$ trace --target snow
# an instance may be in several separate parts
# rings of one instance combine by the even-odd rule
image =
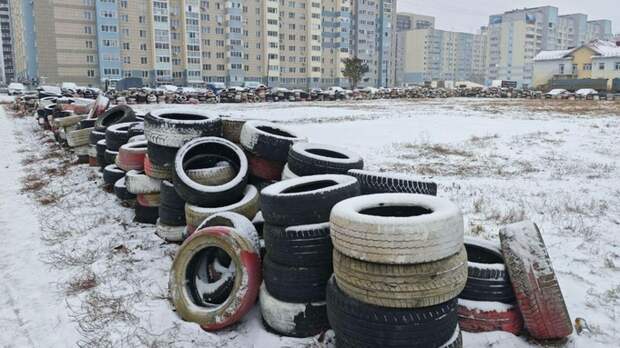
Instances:
[[[527,219],[539,224],[572,319],[585,318],[593,333],[570,336],[565,348],[599,348],[616,346],[620,336],[617,326],[620,303],[620,247],[617,236],[620,225],[620,181],[618,135],[620,131],[619,106],[613,102],[458,99],[435,100],[386,100],[345,102],[199,105],[195,107],[246,119],[261,119],[276,122],[316,142],[348,148],[363,155],[369,170],[385,170],[410,174],[439,183],[438,195],[455,203],[464,214],[466,234],[496,241],[501,226]],[[56,150],[62,157],[44,156],[53,145],[50,134],[42,134],[33,118],[8,119],[0,112],[0,142],[4,151],[0,164],[0,174],[4,181],[0,188],[0,226],[6,237],[0,248],[0,288],[4,293],[0,310],[0,346],[66,347],[88,342],[109,342],[113,346],[136,346],[153,345],[181,347],[285,347],[320,346],[316,338],[302,339],[283,338],[267,332],[262,326],[258,305],[237,325],[217,333],[205,333],[195,324],[184,322],[174,313],[167,298],[169,269],[178,246],[165,244],[154,235],[155,227],[132,223],[133,211],[122,207],[117,199],[101,190],[102,180],[96,169],[71,165],[65,175],[51,175],[45,172],[62,165],[67,152]],[[462,333],[466,347],[534,348],[540,345],[508,333],[496,332],[480,334]],[[95,286],[76,293],[64,291],[73,278],[91,273],[97,276]],[[33,174],[45,179],[46,186],[20,195],[20,178]],[[90,332],[81,329],[74,322],[90,323],[92,313],[110,312],[117,309]],[[52,255],[65,255],[52,265],[41,261]],[[51,196],[58,202],[46,205],[38,203]],[[161,105],[136,106],[145,111]]]
[[[559,59],[563,59],[566,55],[571,53],[572,49],[570,50],[560,50],[542,51],[535,56],[534,61],[555,60]]]
[[[473,310],[483,312],[487,312],[494,311],[499,313],[502,312],[506,312],[513,309],[515,305],[497,302],[477,301],[466,300],[462,299],[458,299],[458,305],[466,308],[469,310]]]
[[[307,195],[315,193],[319,191],[333,190],[352,185],[356,183],[356,179],[346,175],[332,174],[325,174],[323,175],[315,175],[291,179],[273,184],[265,188],[261,191],[261,195],[270,196],[282,195],[290,197]],[[313,183],[318,183],[321,182],[330,182],[330,186],[315,189],[313,190],[307,190],[296,192],[291,192],[283,193],[284,191],[301,186]]]

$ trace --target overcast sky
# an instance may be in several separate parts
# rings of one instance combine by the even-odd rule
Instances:
[[[597,19],[612,19],[614,32],[620,32],[620,0],[614,0],[509,0],[468,0],[464,1],[452,0],[398,0],[398,11],[403,11],[429,15],[436,17],[436,27],[439,29],[468,32],[474,33],[480,26],[488,24],[489,15],[502,13],[516,8],[533,7],[548,5],[558,7],[560,15],[575,13],[586,13],[590,20]]]

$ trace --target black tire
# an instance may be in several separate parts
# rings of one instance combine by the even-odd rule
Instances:
[[[465,245],[467,251],[468,263],[468,278],[465,288],[458,297],[466,300],[479,301],[501,302],[508,304],[514,303],[516,299],[508,273],[505,267],[503,257],[499,248],[486,241],[472,238],[466,238]]]
[[[437,184],[432,182],[426,182],[418,181],[413,178],[404,175],[385,173],[376,173],[355,169],[348,171],[348,175],[356,177],[360,183],[362,194],[365,195],[379,193],[406,193],[423,194],[437,196]]]
[[[147,224],[155,225],[157,221],[159,212],[158,207],[149,207],[143,206],[137,203],[136,202],[135,209],[135,222]]]
[[[148,142],[147,145],[147,152],[149,156],[151,163],[155,165],[160,167],[173,168],[176,155],[179,149],[177,148],[167,147]]]
[[[241,199],[248,181],[249,170],[248,165],[248,161],[242,149],[233,143],[222,138],[210,137],[194,139],[181,148],[177,154],[175,161],[174,179],[173,182],[179,196],[185,201],[190,204],[206,208],[227,206],[237,202]],[[236,177],[231,181],[222,185],[214,186],[208,186],[202,185],[190,179],[186,172],[186,164],[193,158],[205,155],[214,155],[223,158],[233,166],[237,173]]]
[[[343,200],[360,195],[360,186],[356,179],[350,176],[340,175],[317,175],[287,180],[272,185],[262,190],[261,195],[261,208],[266,223],[281,226],[295,226],[322,223],[329,221],[330,213],[334,205]]]
[[[202,112],[192,109],[163,109],[149,112],[145,118],[145,134],[148,141],[157,145],[176,148],[180,148],[186,143],[196,138],[212,136],[222,137],[222,122],[219,116]]]
[[[90,133],[89,138],[90,144],[94,144],[95,145],[100,141],[105,139],[105,131],[100,131],[94,130]]]
[[[109,109],[105,113],[98,117],[95,126],[95,130],[100,131],[104,131],[110,126],[114,124],[121,123],[132,122],[136,121],[135,111],[130,107],[125,105],[120,105]]]
[[[79,122],[79,128],[82,129],[94,128],[96,120],[97,119],[84,119]]]
[[[128,138],[130,139],[136,136],[143,135],[144,135],[144,123],[142,122],[138,122],[128,129]]]
[[[129,140],[129,129],[138,123],[118,123],[107,128],[105,134],[106,144],[108,149],[112,151],[119,151],[120,147],[126,144]]]
[[[284,265],[274,262],[269,255],[268,251],[263,263],[263,273],[264,281],[268,291],[275,298],[283,302],[304,303],[325,301],[325,288],[328,281],[332,274],[332,269],[328,265],[312,267],[308,266],[302,267],[296,267]]]
[[[307,143],[296,143],[290,150],[288,158],[288,165],[290,170],[298,176],[302,176],[326,174],[347,174],[347,171],[353,169],[363,169],[364,165],[364,161],[359,155],[345,149],[332,146]]]
[[[456,310],[457,304],[456,299],[435,306],[412,309],[400,309],[377,306],[363,303],[348,296],[338,287],[334,277],[327,283],[327,305],[329,322],[336,335],[336,347],[373,348],[379,347],[392,348],[427,348],[440,347],[449,341],[455,333],[458,319]]]
[[[241,133],[240,140],[243,147],[248,151],[267,160],[283,162],[287,161],[289,152],[292,145],[298,142],[305,142],[307,139],[297,136],[292,132],[277,125],[272,123],[260,121],[249,121],[244,124]]]
[[[107,165],[115,164],[116,156],[117,158],[118,152],[116,151],[112,151],[108,149],[106,149],[104,155],[104,163],[107,167]]]
[[[136,199],[136,195],[129,193],[127,190],[124,177],[120,179],[114,184],[114,192],[117,198],[122,201],[128,201]]]
[[[287,227],[264,224],[264,236],[265,246],[270,258],[276,262],[285,265],[301,267],[306,266],[327,266],[332,267],[333,248],[330,236],[330,228],[329,223],[320,224],[296,226]]]
[[[161,201],[159,209],[159,214],[160,222],[168,226],[183,226],[186,224],[185,213],[185,203],[179,196],[171,182],[167,181],[163,181],[161,186],[160,199]]]
[[[103,176],[104,182],[108,185],[115,185],[120,179],[124,178],[125,174],[125,172],[121,169],[115,165],[112,164],[105,167],[103,172]]]
[[[107,148],[106,144],[105,139],[104,139],[97,141],[96,147],[97,157],[97,161],[99,165],[102,169],[104,169],[106,165],[105,164],[106,161],[105,154]]]

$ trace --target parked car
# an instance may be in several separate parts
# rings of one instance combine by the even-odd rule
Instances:
[[[580,89],[575,92],[576,97],[581,98],[588,99],[592,99],[596,96],[599,96],[599,92],[594,89],[588,88],[584,88],[586,89]]]
[[[11,95],[21,95],[25,93],[26,89],[24,85],[20,83],[10,83],[8,86],[8,94]]]
[[[563,99],[567,98],[572,95],[572,93],[564,89],[554,89],[543,95],[548,99]]]
[[[226,84],[222,82],[211,82],[213,83],[208,83],[206,87],[210,90],[217,95],[219,95],[221,91],[226,89]]]
[[[267,87],[263,84],[257,81],[245,81],[242,86],[248,89],[253,90],[260,88],[264,88]]]

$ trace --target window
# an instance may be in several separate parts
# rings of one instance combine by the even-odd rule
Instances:
[[[565,66],[564,64],[560,64],[559,67],[559,71],[560,75],[563,75],[565,70]]]
[[[87,63],[94,63],[94,56],[90,55],[89,55],[85,57],[87,58],[86,59]]]
[[[605,70],[605,63],[599,63],[599,70]]]
[[[620,62],[616,62],[615,65],[615,69],[616,71],[620,71]]]
[[[591,71],[592,69],[592,65],[591,63],[587,63],[583,65],[583,70],[586,71]]]
[[[95,75],[95,71],[91,69],[87,70],[87,76],[90,77],[94,77]]]

